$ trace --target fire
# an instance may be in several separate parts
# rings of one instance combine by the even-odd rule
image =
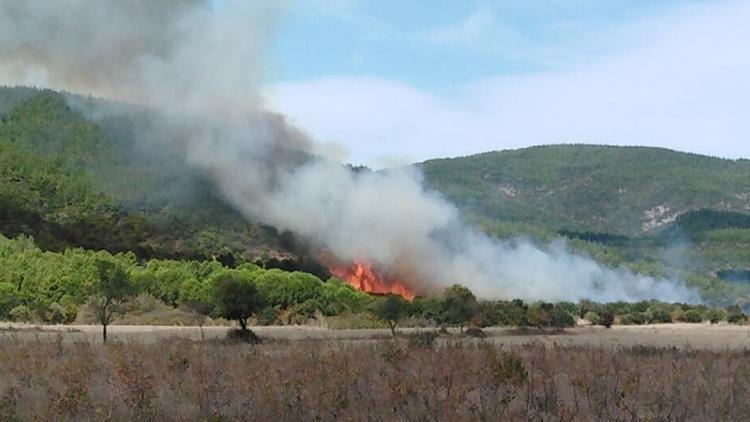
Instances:
[[[399,280],[390,278],[385,278],[378,275],[372,268],[371,264],[367,263],[355,262],[351,266],[332,268],[331,273],[335,276],[345,281],[356,289],[369,293],[378,294],[397,294],[410,301],[414,299],[415,293]]]

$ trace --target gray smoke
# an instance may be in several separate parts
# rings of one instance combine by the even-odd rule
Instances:
[[[624,269],[608,269],[589,258],[572,253],[563,241],[541,248],[523,240],[497,242],[463,224],[456,208],[435,193],[424,190],[420,173],[414,168],[377,172],[354,173],[320,155],[322,149],[278,115],[265,111],[259,89],[263,75],[262,57],[281,7],[278,2],[220,1],[220,7],[209,1],[187,0],[144,0],[112,1],[86,0],[0,0],[0,82],[39,85],[132,102],[154,110],[158,123],[149,126],[142,137],[150,142],[183,148],[187,163],[208,172],[225,198],[248,217],[300,235],[343,262],[363,260],[400,275],[424,293],[434,293],[453,283],[465,284],[483,298],[521,298],[533,300],[576,300],[587,298],[600,301],[658,299],[668,301],[697,301],[699,296],[679,282],[638,276]]]

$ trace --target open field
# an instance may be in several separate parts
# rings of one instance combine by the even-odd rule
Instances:
[[[19,328],[4,331],[0,340],[0,420],[321,420],[325,421],[446,420],[661,420],[744,420],[750,412],[750,358],[747,327],[709,327],[677,325],[670,327],[620,327],[609,330],[581,328],[559,335],[516,335],[494,329],[485,341],[454,335],[441,337],[437,344],[419,343],[404,335],[393,342],[380,330],[327,331],[322,329],[266,327],[257,330],[267,341],[255,346],[218,340],[196,341],[194,328],[138,327],[115,327],[118,340],[104,345],[96,339],[97,327],[79,327],[73,332]],[[219,328],[209,328],[209,335],[216,338],[223,333]]]
[[[614,326],[609,329],[598,327],[578,327],[558,332],[493,327],[484,329],[487,336],[484,340],[499,345],[520,345],[537,343],[545,345],[627,347],[639,346],[658,347],[685,347],[697,349],[723,350],[728,349],[750,349],[750,326],[675,323],[632,326]],[[303,326],[261,326],[252,328],[261,338],[285,341],[306,340],[345,340],[356,341],[390,338],[388,329],[351,329],[331,330],[323,327]],[[23,340],[54,340],[61,333],[65,342],[84,340],[94,343],[101,342],[101,327],[94,325],[39,325],[0,323],[0,341],[16,338]],[[113,341],[132,341],[147,343],[173,338],[200,340],[201,334],[199,327],[177,326],[159,326],[115,325],[108,328],[110,337]],[[230,327],[210,326],[203,328],[205,339],[223,339]],[[401,328],[399,332],[408,334],[429,329]],[[458,330],[451,329],[451,334],[458,334]]]

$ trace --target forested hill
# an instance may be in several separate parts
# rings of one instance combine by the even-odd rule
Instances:
[[[217,259],[229,265],[247,260],[284,268],[303,270],[325,276],[326,270],[305,256],[305,245],[289,233],[277,233],[273,228],[249,222],[216,195],[211,183],[198,171],[184,166],[178,152],[143,149],[135,128],[149,118],[147,111],[115,103],[32,88],[0,88],[0,234],[10,237],[26,234],[43,250],[61,251],[71,247],[118,252],[130,251],[142,258]],[[612,266],[627,264],[634,270],[659,275],[686,270],[703,278],[695,284],[709,285],[723,274],[736,275],[750,274],[750,162],[719,159],[661,149],[568,145],[487,153],[463,158],[432,160],[417,165],[424,171],[426,183],[462,208],[469,220],[496,236],[511,236],[521,233],[547,241],[562,234],[570,238],[573,246]],[[665,268],[662,258],[677,238],[693,243],[683,260]],[[86,117],[87,104],[128,113],[102,113],[95,119]]]
[[[727,160],[655,148],[572,145],[535,147],[518,150],[486,153],[461,158],[432,160],[420,164],[428,184],[476,218],[530,224],[552,230],[585,231],[632,236],[654,233],[688,211],[706,209],[750,213],[750,160]]]
[[[283,257],[285,238],[270,227],[249,223],[238,213],[213,194],[214,190],[202,174],[181,164],[178,157],[152,150],[141,150],[134,138],[135,120],[147,118],[142,111],[126,116],[113,115],[93,121],[69,105],[71,100],[83,103],[96,101],[114,108],[119,105],[50,91],[27,88],[0,88],[0,233],[10,238],[21,234],[32,236],[37,244],[45,250],[59,251],[72,247],[118,252],[131,251],[142,257],[209,259],[218,258],[230,264],[239,259],[249,260]]]

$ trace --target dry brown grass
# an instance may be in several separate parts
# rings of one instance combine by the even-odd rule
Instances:
[[[422,420],[741,420],[750,414],[750,353],[745,350],[726,351],[643,347],[620,348],[585,346],[549,347],[542,344],[498,347],[490,342],[450,339],[433,348],[411,345],[408,340],[357,340],[269,341],[257,347],[214,340],[203,342],[175,338],[146,344],[131,341],[101,345],[84,341],[66,342],[62,332],[54,341],[21,339],[9,333],[0,342],[0,420]]]

